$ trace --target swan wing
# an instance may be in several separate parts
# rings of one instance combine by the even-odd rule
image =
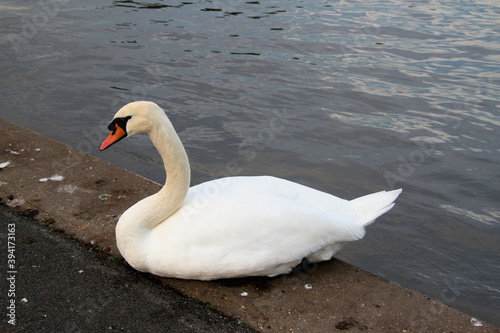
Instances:
[[[254,275],[276,275],[292,268],[304,258],[328,246],[362,238],[365,232],[363,227],[356,222],[358,218],[349,201],[282,179],[264,176],[265,177],[238,177],[224,178],[204,183],[191,188],[185,201],[179,210],[153,230],[151,244],[155,244],[155,248],[146,252],[152,254],[150,268],[157,271],[174,270],[179,277],[210,279],[225,275],[239,276]]]

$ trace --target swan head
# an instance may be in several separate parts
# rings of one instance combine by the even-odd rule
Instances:
[[[123,106],[115,115],[112,121],[109,123],[108,128],[111,132],[107,139],[101,144],[100,149],[102,151],[126,137],[139,133],[147,133],[149,134],[155,125],[162,117],[166,118],[164,111],[156,103],[147,101],[136,101]]]

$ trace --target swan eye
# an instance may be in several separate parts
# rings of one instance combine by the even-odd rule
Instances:
[[[128,116],[126,117],[122,117],[113,119],[108,126],[108,130],[112,131],[114,133],[116,130],[116,125],[117,125],[121,128],[126,131],[126,125],[128,121],[128,120],[132,118],[132,116]]]

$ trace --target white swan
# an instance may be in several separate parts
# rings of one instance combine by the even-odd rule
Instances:
[[[328,260],[347,242],[361,239],[365,233],[364,227],[392,208],[400,190],[378,192],[349,201],[285,180],[268,176],[254,177],[229,177],[206,182],[190,188],[190,168],[187,155],[181,142],[166,114],[159,106],[152,102],[139,101],[126,105],[117,112],[108,127],[112,132],[99,148],[103,150],[125,137],[142,132],[147,133],[162,156],[167,174],[166,184],[159,192],[138,202],[122,214],[116,227],[116,238],[119,251],[130,265],[140,271],[146,271],[159,276],[205,280],[251,276],[273,276],[288,273],[305,258],[312,262]]]

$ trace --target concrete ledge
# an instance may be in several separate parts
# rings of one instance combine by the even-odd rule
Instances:
[[[209,303],[224,313],[248,323],[257,330],[268,332],[330,332],[338,330],[381,332],[393,331],[402,332],[500,332],[499,329],[485,323],[481,326],[475,326],[470,316],[340,261],[333,260],[322,264],[297,268],[297,274],[272,278],[259,278],[206,282],[160,278],[163,283],[177,289],[187,296]],[[6,204],[38,221],[89,244],[102,248],[111,255],[120,257],[115,245],[114,227],[121,213],[140,199],[159,190],[160,185],[116,166],[6,121],[0,118],[0,163],[11,162],[0,170],[0,199]]]

